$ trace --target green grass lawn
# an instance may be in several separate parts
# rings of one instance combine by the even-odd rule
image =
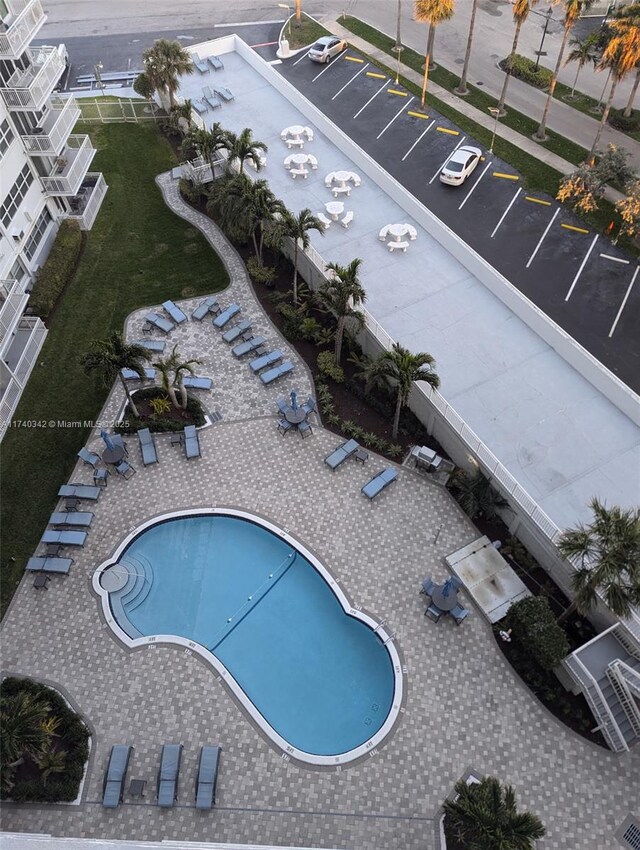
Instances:
[[[317,22],[303,13],[301,16],[301,26],[296,26],[295,17],[290,21],[290,26],[285,29],[283,35],[289,42],[289,47],[293,50],[312,45],[319,38],[326,35],[330,35],[329,31],[324,28]]]
[[[122,329],[127,314],[141,306],[219,290],[229,284],[225,268],[200,233],[167,208],[153,178],[176,163],[171,149],[154,124],[112,124],[81,126],[77,131],[89,133],[98,152],[91,169],[103,172],[109,189],[93,229],[88,234],[78,269],[50,319],[49,333],[13,419],[17,420],[70,421],[97,420],[108,392],[94,377],[85,377],[78,360],[95,339],[103,338],[114,329]],[[57,488],[67,481],[75,462],[76,454],[88,437],[89,427],[50,427],[27,429],[10,428],[1,445],[4,472],[0,486],[1,579],[0,604],[3,615],[19,581],[27,558],[33,553],[55,503]]]

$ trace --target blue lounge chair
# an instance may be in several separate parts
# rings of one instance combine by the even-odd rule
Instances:
[[[172,807],[177,800],[178,796],[178,782],[183,744],[173,744],[169,745],[165,744],[162,749],[161,762],[157,780],[157,805],[161,807]]]
[[[95,469],[101,460],[99,455],[83,447],[78,453],[78,457],[82,459],[84,463],[91,466]]]
[[[230,343],[234,341],[244,333],[251,330],[252,325],[250,320],[242,320],[230,328],[223,334],[222,338],[225,342]]]
[[[222,106],[222,101],[212,92],[210,87],[204,87],[202,91],[204,99],[211,109],[215,109]]]
[[[158,458],[155,444],[153,436],[148,428],[138,430],[138,437],[143,463],[145,466],[153,464],[158,462]]]
[[[123,460],[115,466],[116,472],[120,475],[127,480],[131,478],[136,472],[135,468],[130,465],[126,460]]]
[[[226,102],[230,102],[234,100],[234,96],[230,89],[226,87],[215,87],[214,90],[215,94],[222,98]]]
[[[340,446],[324,459],[324,462],[334,471],[339,466],[360,448],[359,444],[356,440],[351,439]]]
[[[225,69],[222,60],[217,56],[213,55],[208,57],[208,60],[215,71]]]
[[[193,425],[189,425],[184,427],[184,441],[185,455],[187,459],[200,457],[200,451],[199,440],[196,427]]]
[[[215,308],[218,304],[216,296],[211,296],[202,301],[192,313],[191,319],[194,320],[201,321],[205,316],[211,312],[213,312],[211,308]]]
[[[184,378],[183,383],[184,387],[188,389],[194,389],[211,390],[212,388],[213,382],[211,378],[203,376],[188,376]]]
[[[133,747],[128,745],[116,745],[112,747],[107,768],[103,782],[103,793],[102,806],[108,808],[117,808],[119,804],[123,799],[126,776],[131,755],[133,751]]]
[[[263,384],[267,385],[293,370],[295,365],[291,361],[287,360],[282,363],[282,364],[264,372],[260,373],[259,377]]]
[[[121,371],[122,377],[126,380],[155,380],[156,370],[152,368],[145,368],[143,377],[140,376],[134,369],[124,368]]]
[[[196,786],[196,809],[210,809],[215,801],[215,795],[220,754],[221,750],[220,746],[206,746],[201,748]]]
[[[25,570],[33,572],[48,572],[62,574],[68,574],[73,561],[71,558],[47,557],[30,557],[25,568]]]
[[[240,312],[240,306],[234,303],[233,303],[215,318],[212,323],[215,327],[220,328],[224,327],[236,314]]]
[[[390,484],[397,479],[398,473],[396,469],[392,468],[387,468],[374,477],[361,488],[361,492],[371,500]]]
[[[49,521],[49,525],[62,526],[90,527],[94,514],[91,512],[62,512],[55,512],[50,515]]]
[[[209,66],[207,62],[199,57],[198,53],[195,52],[191,54],[192,63],[195,67],[201,74],[208,73],[209,69]]]
[[[283,354],[281,350],[275,350],[270,352],[249,362],[249,366],[252,372],[256,373],[263,369],[273,365],[283,358]]]
[[[238,359],[253,351],[260,348],[264,344],[265,340],[263,336],[255,336],[250,339],[235,346],[232,350],[233,355]]]
[[[69,485],[63,485],[60,487],[57,495],[66,499],[72,499],[72,498],[89,500],[94,501],[98,500],[101,488],[95,486],[80,484],[71,484]]]
[[[192,100],[192,105],[198,114],[202,114],[208,111],[208,106],[203,100],[199,99]]]
[[[139,339],[135,340],[133,344],[139,346],[143,347],[150,351],[157,353],[163,353],[166,346],[165,342],[159,340]]]
[[[87,532],[83,531],[58,531],[49,529],[44,532],[40,542],[44,544],[55,543],[66,546],[70,545],[83,546],[87,537]]]
[[[433,581],[430,577],[426,577],[422,582],[421,590],[420,592],[425,594],[430,597],[432,595],[433,591],[437,585]]]
[[[462,606],[456,605],[450,612],[456,621],[459,626],[470,613],[470,611]]]
[[[167,334],[171,332],[175,328],[175,324],[164,317],[154,312],[150,312],[145,316],[145,320],[150,324],[153,325]]]
[[[167,312],[176,325],[188,320],[186,315],[172,300],[168,300],[162,303],[163,309]]]

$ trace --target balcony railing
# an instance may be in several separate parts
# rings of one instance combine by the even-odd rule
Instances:
[[[29,297],[24,288],[24,284],[15,280],[7,280],[0,283],[0,351],[3,343],[15,329],[24,311]]]
[[[32,40],[46,20],[46,16],[43,10],[40,0],[12,0],[8,5],[12,16],[5,23],[7,29],[0,33],[0,59],[17,59]]]
[[[71,132],[81,114],[74,97],[62,98],[56,95],[52,95],[45,107],[46,111],[44,119],[39,127],[30,134],[22,137],[27,152],[34,156],[53,155],[59,155],[64,147]]]
[[[70,202],[72,210],[68,217],[79,222],[80,229],[86,231],[90,230],[94,223],[108,188],[102,173],[96,173],[88,172],[78,193]]]
[[[65,61],[57,47],[41,47],[31,52],[31,63],[28,68],[15,71],[4,87],[0,88],[0,92],[8,108],[15,111],[35,111],[41,109],[50,95],[63,72],[65,67]]]
[[[23,317],[18,326],[17,333],[21,336],[26,336],[26,341],[23,346],[18,362],[13,370],[13,374],[0,398],[0,441],[6,432],[7,425],[17,405],[25,385],[34,366],[47,334],[47,329],[38,317]]]
[[[42,178],[43,188],[48,195],[55,195],[72,196],[77,194],[84,179],[93,158],[96,152],[91,143],[89,136],[85,135],[70,135],[61,156],[56,159],[50,175]]]

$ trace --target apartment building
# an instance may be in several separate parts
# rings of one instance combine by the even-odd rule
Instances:
[[[62,97],[54,92],[66,69],[67,57],[64,45],[31,47],[46,19],[40,0],[0,0],[0,441],[3,437],[48,332],[39,317],[29,315],[27,304],[35,274],[47,255],[61,220],[68,217],[77,219],[82,229],[89,230],[95,220],[107,188],[102,174],[89,172],[95,151],[88,136],[71,133],[81,113],[73,97]]]

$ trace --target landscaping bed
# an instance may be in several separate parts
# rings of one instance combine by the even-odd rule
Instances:
[[[137,391],[133,396],[134,401],[139,417],[132,414],[128,404],[123,415],[123,424],[116,426],[115,430],[122,434],[134,434],[142,428],[148,428],[155,433],[178,432],[183,430],[185,426],[193,424],[199,427],[205,424],[205,414],[199,401],[191,395],[188,396],[186,409],[177,409],[168,401],[168,408],[158,415],[155,411],[152,402],[157,399],[168,400],[168,395],[163,388],[155,387],[148,387]]]

